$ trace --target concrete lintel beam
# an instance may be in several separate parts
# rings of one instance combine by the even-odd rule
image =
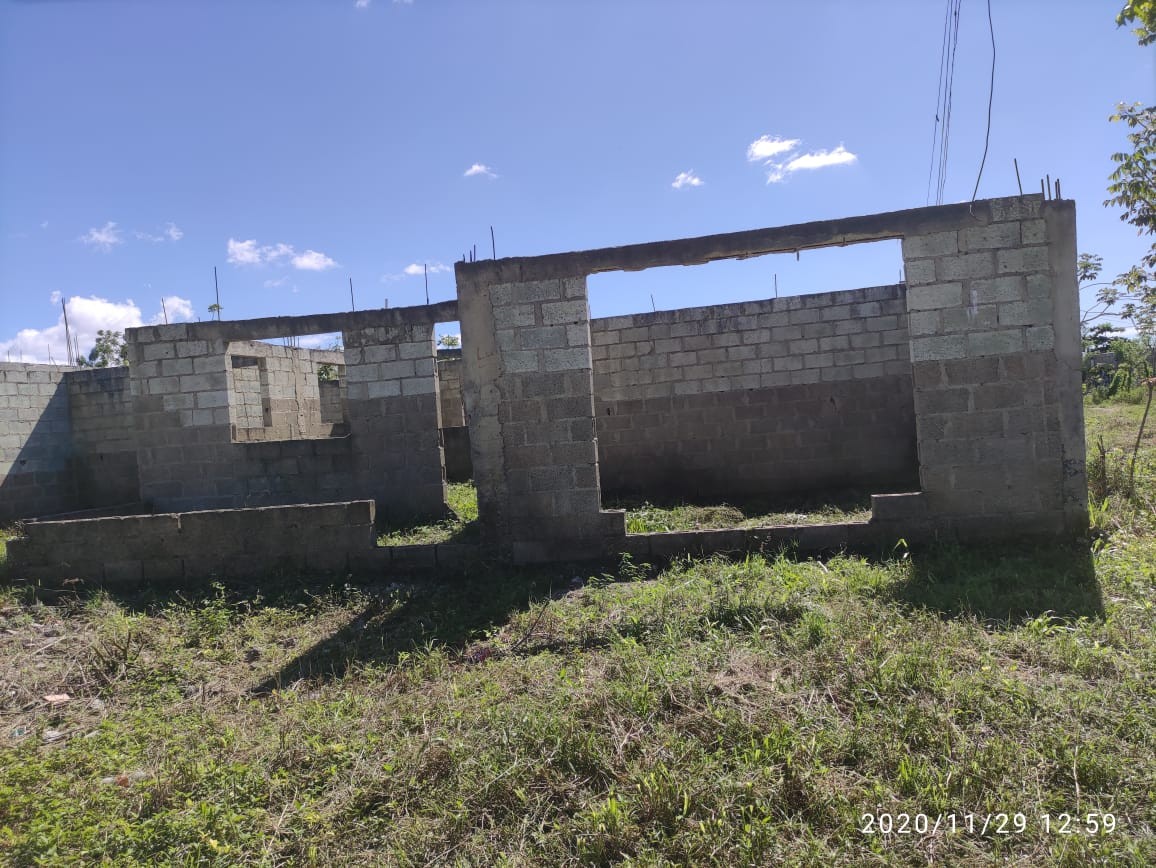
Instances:
[[[427,305],[369,310],[353,312],[206,322],[182,324],[187,330],[187,340],[224,340],[229,341],[264,340],[281,337],[303,336],[374,327],[389,327],[458,321],[458,305],[456,299]],[[126,329],[126,338],[130,343],[137,340],[137,329]]]
[[[721,259],[754,257],[769,254],[898,238],[910,235],[956,230],[964,226],[984,226],[993,222],[1001,210],[992,206],[1003,201],[996,199],[908,210],[682,239],[533,257],[520,257],[455,263],[457,284],[487,285],[555,279],[616,270],[632,271],[671,265],[693,265]],[[1042,198],[1037,193],[1022,199]]]

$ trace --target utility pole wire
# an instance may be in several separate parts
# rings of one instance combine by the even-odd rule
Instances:
[[[927,185],[925,204],[930,204],[930,194],[932,173],[935,165],[936,145],[939,135],[941,99],[943,94],[943,89],[950,17],[950,11],[952,0],[947,0],[947,8],[945,12],[943,35],[942,39],[939,77],[937,85],[937,102],[935,111]]]
[[[987,127],[985,137],[985,146],[972,198],[973,203],[975,201],[987,156],[990,138],[992,109],[993,102],[996,54],[996,50],[990,0],[987,0],[987,8],[992,49],[991,75],[989,89],[989,98],[987,114]]]

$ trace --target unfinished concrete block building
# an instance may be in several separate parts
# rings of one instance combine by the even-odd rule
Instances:
[[[447,463],[476,481],[485,544],[517,562],[576,559],[628,551],[644,556],[793,544],[818,548],[940,536],[971,539],[1018,534],[1077,535],[1087,528],[1074,203],[1026,196],[601,250],[456,264],[458,300],[430,306],[340,314],[142,328],[128,331],[129,368],[93,372],[29,365],[0,365],[0,520],[37,517],[11,545],[13,563],[29,575],[74,573],[104,579],[255,571],[286,558],[309,568],[370,569],[444,565],[462,556],[450,547],[383,552],[372,541],[375,521],[444,514]],[[902,239],[904,284],[590,320],[585,279],[593,273],[701,263],[887,239]],[[733,499],[848,487],[877,491],[870,522],[681,534],[627,534],[623,511],[603,509],[604,494]],[[249,528],[209,564],[180,539],[207,522],[216,529]],[[270,345],[269,338],[341,332],[342,350],[331,352]],[[94,563],[92,538],[116,543],[115,531],[134,541],[129,562]],[[461,322],[461,354],[438,359],[434,323]],[[281,529],[269,538],[294,541],[278,548],[253,540],[254,521]],[[137,517],[47,517],[51,514],[102,507]],[[341,547],[332,547],[334,521],[350,522]]]

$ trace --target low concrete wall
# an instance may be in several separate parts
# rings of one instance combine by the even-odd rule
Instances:
[[[353,562],[365,563],[375,552],[374,505],[370,500],[355,502],[115,517],[65,521],[28,522],[23,527],[23,536],[8,542],[8,569],[16,580],[61,580],[77,578],[98,584],[163,586],[210,576],[226,578],[261,576],[275,569],[329,573],[346,571]]]
[[[889,286],[592,320],[595,401],[602,492],[679,499],[762,496],[851,487],[871,487],[877,490],[910,490],[917,482],[915,427],[904,285]]]

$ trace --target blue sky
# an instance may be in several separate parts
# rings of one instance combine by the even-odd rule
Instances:
[[[434,0],[248,0],[0,0],[0,359],[63,360],[59,299],[64,296],[86,351],[97,329],[155,321],[165,297],[170,319],[208,318],[217,265],[225,318],[347,310],[352,277],[359,308],[424,302],[420,264],[429,263],[431,301],[453,297],[452,263],[473,246],[488,257],[493,224],[499,256],[540,254],[865,214],[925,205],[946,2],[611,2],[438,2]],[[1156,53],[1113,24],[1117,3],[1056,0],[992,0],[997,59],[991,141],[980,197],[1015,194],[1014,156],[1029,192],[1047,172],[1077,201],[1080,249],[1101,253],[1109,277],[1135,264],[1147,244],[1102,204],[1112,151],[1124,148],[1124,130],[1106,121],[1116,102],[1156,99]],[[901,269],[896,242],[827,251],[590,278],[594,316],[658,309],[769,296],[776,275],[783,295],[895,282]],[[985,3],[962,0],[945,202],[970,200],[983,148],[991,56]]]

